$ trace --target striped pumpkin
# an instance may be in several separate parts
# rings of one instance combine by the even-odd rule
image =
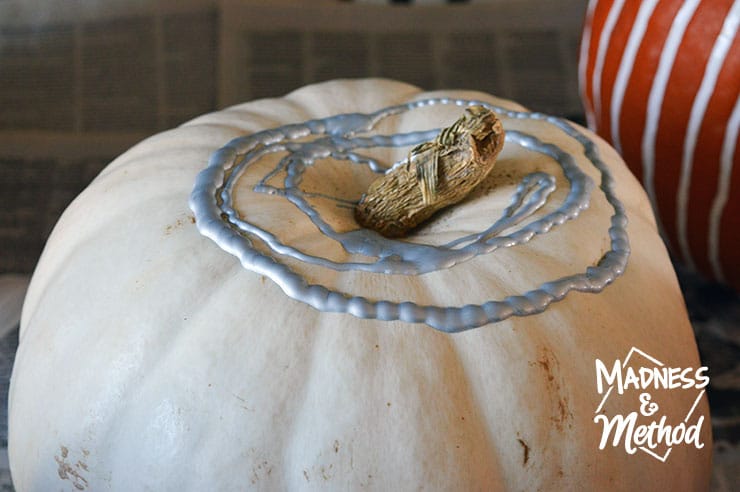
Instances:
[[[740,17],[740,0],[643,0],[591,0],[586,14],[579,63],[580,88],[589,126],[609,141],[619,150],[634,173],[641,179],[656,210],[663,236],[676,260],[740,290],[740,163],[738,153],[738,130],[740,126],[740,38],[737,34]]]

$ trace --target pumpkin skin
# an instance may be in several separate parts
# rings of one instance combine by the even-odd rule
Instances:
[[[32,279],[23,312],[20,342],[10,389],[9,457],[17,490],[356,490],[430,489],[435,490],[592,490],[705,489],[709,482],[711,445],[706,398],[700,400],[695,413],[704,416],[701,439],[705,447],[675,446],[665,464],[646,455],[628,455],[622,447],[598,449],[601,430],[592,420],[602,395],[597,394],[593,359],[622,360],[633,346],[677,367],[700,367],[698,355],[677,282],[642,189],[613,150],[592,133],[628,214],[632,253],[625,273],[599,294],[573,292],[538,315],[518,317],[451,335],[418,323],[361,319],[348,314],[323,312],[287,297],[274,282],[248,270],[197,230],[187,203],[194,181],[213,152],[233,138],[270,127],[339,113],[364,112],[431,95],[411,86],[387,80],[336,81],[306,87],[280,99],[255,101],[202,117],[142,142],[111,163],[71,205],[55,228]],[[313,279],[354,291],[382,293],[394,299],[459,306],[485,299],[498,299],[597,260],[609,243],[593,230],[607,231],[611,211],[596,192],[587,210],[574,219],[523,245],[501,252],[501,261],[471,260],[451,269],[414,276],[341,274]],[[505,146],[493,176],[502,186],[467,200],[416,233],[420,236],[443,236],[451,229],[485,228],[484,211],[503,208],[511,190],[504,175],[530,166],[521,151]],[[400,115],[393,129],[433,128],[455,118],[447,108]],[[697,393],[672,391],[661,393],[661,409],[666,415],[685,416]],[[521,128],[566,148],[574,147],[557,132],[538,122],[504,120],[504,128]],[[286,215],[265,213],[263,219],[285,234],[305,232]],[[518,110],[515,104],[478,93],[455,91],[443,95],[479,99]],[[611,414],[635,411],[627,398],[609,398],[604,409]],[[371,176],[340,177],[336,184],[351,188],[367,185]]]
[[[740,147],[738,143],[740,124],[740,39],[736,34],[740,20],[740,4],[731,0],[719,0],[708,2],[679,0],[635,2],[591,0],[585,24],[580,61],[581,92],[590,127],[616,147],[647,190],[660,221],[662,234],[675,258],[691,269],[740,290],[740,233],[736,219],[740,214]]]

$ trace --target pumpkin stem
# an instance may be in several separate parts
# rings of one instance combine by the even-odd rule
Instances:
[[[459,202],[489,174],[504,143],[503,125],[493,112],[482,106],[470,106],[454,124],[442,130],[435,140],[420,144],[411,150],[405,163],[395,167],[372,183],[355,208],[355,218],[360,225],[374,230],[387,237],[402,237],[443,208]]]

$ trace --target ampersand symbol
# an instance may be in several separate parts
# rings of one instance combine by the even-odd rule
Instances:
[[[659,407],[657,403],[650,401],[652,396],[648,393],[643,393],[639,395],[640,407],[640,413],[644,416],[648,417],[656,413]]]

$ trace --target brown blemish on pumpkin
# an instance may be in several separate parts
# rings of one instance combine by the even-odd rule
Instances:
[[[266,474],[267,476],[271,475],[272,467],[266,459],[256,464],[252,469],[252,474],[251,483],[255,484]]]
[[[165,227],[165,235],[169,235],[177,229],[181,228],[185,223],[185,221],[189,222],[191,224],[195,224],[196,221],[193,215],[188,215],[186,219],[182,219],[178,218],[174,224],[170,224]]]
[[[335,440],[333,444],[333,448],[335,453],[337,453],[339,452],[340,444],[338,440]]]
[[[60,456],[53,456],[58,466],[57,472],[61,480],[69,480],[77,490],[85,490],[88,485],[87,479],[82,475],[82,471],[89,471],[86,463],[81,460],[79,460],[73,465],[67,461],[69,454],[69,449],[64,446],[60,446]],[[87,457],[90,453],[83,449],[83,455]]]
[[[550,395],[553,408],[553,413],[550,419],[554,424],[557,430],[562,432],[566,426],[571,429],[573,415],[569,408],[567,396],[563,395],[561,383],[556,376],[559,371],[559,363],[555,355],[547,348],[543,347],[539,356],[536,362],[529,364],[538,366],[545,372],[547,392]]]
[[[537,362],[545,371],[549,382],[554,380],[554,376],[550,367],[550,362],[547,358],[546,350],[541,357]]]
[[[529,458],[529,447],[525,441],[520,438],[516,440],[519,442],[523,449],[523,461],[522,465],[525,466],[527,465]]]
[[[165,229],[165,235],[169,235],[170,234],[176,229],[182,227],[183,223],[181,219],[177,219],[175,223],[173,224],[167,225]]]
[[[365,486],[370,486],[372,482],[372,478],[373,478],[372,474],[368,474],[367,477],[367,482],[359,482],[359,486],[362,488],[367,487]]]
[[[563,422],[570,417],[573,417],[569,410],[567,404],[567,400],[565,397],[561,397],[558,402],[559,414],[558,421],[562,423]]]
[[[245,410],[252,412],[254,411],[254,408],[251,408],[247,406],[247,401],[243,398],[234,393],[231,394],[238,400],[244,404],[239,406]]]
[[[303,472],[304,477],[307,482],[310,482],[309,475],[308,476],[308,471],[304,469]]]
[[[320,471],[323,480],[327,481],[331,479],[333,477],[329,473],[333,467],[333,464],[329,464],[328,468],[324,466],[321,466]]]

